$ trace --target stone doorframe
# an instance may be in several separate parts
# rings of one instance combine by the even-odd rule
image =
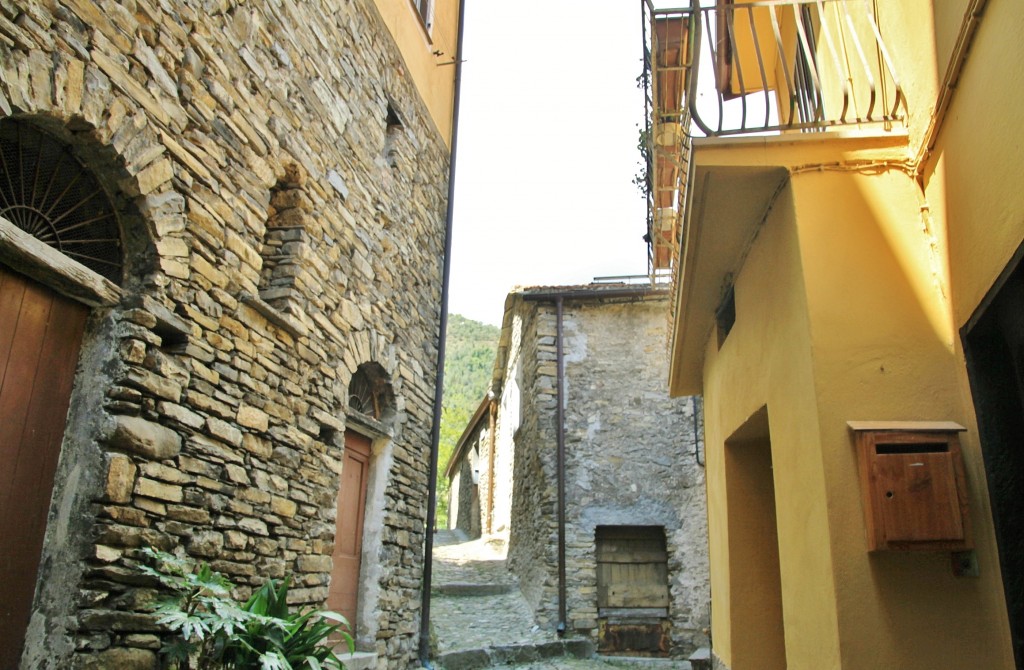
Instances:
[[[370,458],[363,521],[361,560],[359,579],[357,621],[350,622],[357,649],[363,651],[375,651],[376,636],[380,628],[379,617],[383,570],[380,554],[383,543],[383,531],[385,511],[385,495],[394,461],[392,436],[390,427],[362,413],[349,409],[345,429],[371,439]]]

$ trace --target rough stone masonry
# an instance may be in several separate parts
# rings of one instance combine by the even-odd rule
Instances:
[[[417,641],[430,428],[438,337],[448,153],[373,3],[368,0],[201,0],[48,0],[0,2],[0,126],[15,124],[66,146],[101,185],[118,215],[125,273],[114,301],[92,307],[87,323],[56,477],[22,668],[154,668],[162,633],[147,609],[156,592],[133,568],[137,548],[150,545],[205,560],[240,584],[239,597],[268,577],[293,576],[293,602],[322,605],[327,595],[344,433],[357,423],[374,438],[367,506],[379,523],[365,533],[358,642],[379,654],[379,668],[411,665]],[[349,401],[354,380],[387,405],[380,413]]]

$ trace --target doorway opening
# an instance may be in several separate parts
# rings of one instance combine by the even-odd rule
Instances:
[[[1024,263],[1020,262],[1024,253],[1023,247],[962,333],[969,379],[974,401],[995,529],[1013,646],[1017,668],[1024,668],[1024,494],[1024,339]]]
[[[733,670],[784,670],[786,666],[785,640],[774,483],[767,407],[762,407],[726,440],[725,459],[729,561],[729,621]]]
[[[340,488],[337,500],[336,530],[332,570],[327,603],[328,608],[341,614],[347,619],[354,630],[357,621],[364,518],[372,442],[370,438],[350,430],[345,432],[345,441]]]
[[[663,526],[597,526],[596,531],[597,587],[599,632],[598,651],[603,654],[620,654],[642,656],[667,656],[670,650],[671,638],[671,623],[669,617],[670,596],[669,592],[666,539]]]

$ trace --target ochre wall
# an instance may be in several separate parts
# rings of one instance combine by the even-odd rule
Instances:
[[[996,551],[988,512],[986,487],[971,468],[968,487],[981,578],[954,578],[947,553],[867,552],[856,458],[846,420],[952,420],[964,424],[971,409],[962,402],[953,347],[944,287],[933,271],[934,242],[919,219],[919,191],[910,176],[892,169],[882,174],[806,173],[793,177],[801,251],[810,317],[819,425],[826,478],[843,667],[937,668],[963,664],[989,668],[1010,667]],[[975,433],[962,436],[966,460],[973,466],[981,463]]]
[[[704,377],[715,651],[734,670],[757,666],[756,659],[743,656],[750,639],[734,640],[731,622],[744,618],[731,608],[745,599],[729,592],[729,547],[744,539],[729,537],[724,457],[726,440],[760,407],[767,405],[773,459],[787,660],[792,668],[868,667],[945,668],[951,659],[988,668],[1012,667],[994,542],[975,433],[962,437],[968,468],[968,485],[981,578],[953,578],[947,553],[867,553],[856,459],[846,420],[971,420],[971,407],[964,402],[942,270],[943,248],[924,226],[919,188],[908,174],[894,169],[882,172],[796,171],[772,211],[735,281],[736,324],[720,349],[713,335],[707,345]],[[773,156],[783,163],[797,159],[792,144]]]
[[[786,652],[790,667],[838,668],[839,647],[826,506],[821,503],[826,493],[814,392],[814,374],[810,354],[810,331],[790,188],[781,195],[735,283],[737,323],[719,350],[714,334],[707,345],[704,384],[712,597],[712,635],[716,653],[734,670],[759,667],[756,657],[733,657],[733,649],[749,645],[742,638],[746,630],[732,630],[732,622],[743,614],[731,612],[733,600],[742,605],[744,594],[732,594],[729,581],[730,545],[745,539],[728,536],[724,442],[753,414],[767,404],[770,423],[783,597],[784,622],[789,633]]]
[[[397,44],[408,69],[408,73],[419,91],[435,124],[450,147],[451,140],[455,66],[454,65],[457,44],[459,0],[435,0],[432,26],[429,31],[424,27],[411,0],[373,0],[384,21]]]

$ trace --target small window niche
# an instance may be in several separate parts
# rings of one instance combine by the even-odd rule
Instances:
[[[869,551],[965,551],[973,548],[969,518],[963,462],[958,436],[965,428],[953,422],[882,422],[850,421],[848,426],[855,436]]]

